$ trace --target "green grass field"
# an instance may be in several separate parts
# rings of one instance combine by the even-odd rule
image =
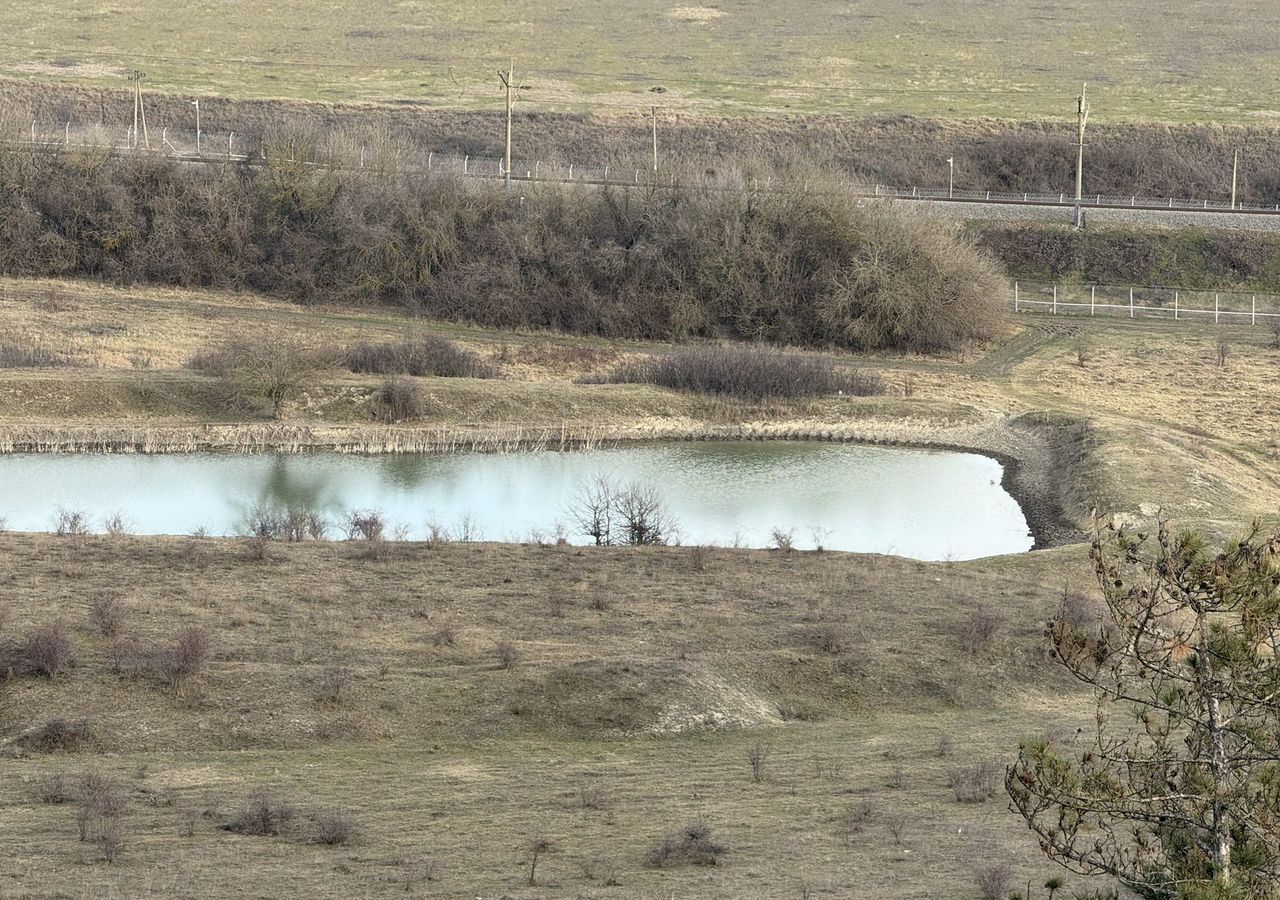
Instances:
[[[1280,6],[1227,1],[1082,0],[1067,7],[1006,0],[977,4],[960,0],[770,3],[759,0],[690,7],[661,2],[464,3],[459,1],[326,4],[322,15],[304,0],[266,5],[239,0],[201,5],[135,0],[109,4],[48,0],[34,16],[30,4],[14,3],[0,9],[0,74],[123,86],[127,70],[140,66],[154,89],[244,97],[279,97],[334,101],[415,100],[443,106],[493,107],[502,103],[495,71],[513,58],[527,86],[524,109],[575,110],[660,104],[673,109],[725,112],[906,112],[949,116],[1070,117],[1080,82],[1090,81],[1098,119],[1269,123],[1280,106],[1280,60],[1269,37],[1280,32]]]

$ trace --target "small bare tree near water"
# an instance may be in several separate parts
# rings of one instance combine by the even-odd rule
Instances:
[[[598,546],[624,545],[665,545],[675,537],[676,527],[673,519],[656,491],[651,487],[636,485],[620,486],[609,477],[602,474],[580,490],[568,513],[578,529]]]

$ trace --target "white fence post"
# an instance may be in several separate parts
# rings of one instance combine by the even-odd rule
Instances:
[[[1090,314],[1092,318],[1095,314],[1096,300],[1096,286],[1091,286],[1091,293]]]
[[[1130,318],[1134,318],[1135,314],[1134,303],[1134,291],[1132,287],[1129,290]]]
[[[1219,294],[1215,292],[1215,324],[1218,324],[1220,320],[1220,311]]]
[[[571,163],[569,167],[568,176],[568,180],[573,181],[573,174],[574,164]]]
[[[1014,299],[1015,301],[1015,312],[1019,312],[1019,282],[1015,281]]]
[[[1058,309],[1058,287],[1055,283],[1053,286],[1053,298],[1052,313],[1056,316]]]
[[[1175,304],[1174,309],[1175,317],[1174,315],[1175,321],[1179,319],[1179,307],[1180,295],[1178,291],[1175,291]]]
[[[464,176],[468,174],[467,168],[468,170],[469,155],[464,155],[463,172]]]
[[[433,166],[433,151],[429,152],[428,159],[428,171],[431,171]]]
[[[1252,308],[1251,317],[1251,325],[1256,325],[1257,312],[1256,305],[1256,294],[1251,297]]]
[[[70,123],[71,122],[67,121],[64,126],[64,141],[67,148],[70,148],[70,144],[69,129]]]

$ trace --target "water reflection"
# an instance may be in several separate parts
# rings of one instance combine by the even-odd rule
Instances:
[[[468,515],[480,537],[496,540],[527,537],[532,531],[550,532],[558,522],[569,522],[569,506],[581,487],[600,475],[655,488],[669,507],[686,542],[768,546],[773,529],[794,532],[797,546],[810,547],[818,540],[830,549],[888,552],[925,559],[968,558],[1026,550],[1032,545],[1023,513],[1000,485],[1002,471],[997,461],[973,454],[817,443],[763,442],[690,442],[577,453],[350,456],[338,455],[24,455],[0,456],[0,513],[15,530],[46,530],[58,506],[86,510],[96,525],[113,512],[124,511],[139,533],[185,533],[203,525],[214,533],[234,533],[255,508],[319,510],[334,523],[352,508],[380,509],[392,526],[402,526],[412,538],[427,535],[429,522],[453,528]]]

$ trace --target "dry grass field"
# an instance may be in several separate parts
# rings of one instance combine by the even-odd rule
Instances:
[[[952,776],[1009,759],[1022,735],[1070,736],[1092,720],[1090,698],[1047,663],[1042,628],[1066,589],[1089,592],[1092,578],[1082,545],[968,563],[926,564],[888,557],[679,547],[593,549],[533,544],[392,544],[375,552],[357,540],[268,545],[264,560],[242,540],[0,534],[0,649],[11,662],[36,628],[62,622],[75,662],[49,680],[15,670],[0,683],[0,830],[7,838],[0,874],[4,892],[23,897],[868,897],[980,897],[976,874],[1007,859],[1013,888],[1040,887],[1053,872],[998,791],[982,802],[957,801]],[[6,341],[53,352],[60,365],[0,370],[0,438],[108,433],[122,429],[351,435],[366,432],[379,377],[326,369],[273,420],[220,404],[215,379],[185,367],[192,356],[252,332],[320,348],[416,330],[446,335],[496,366],[498,378],[417,378],[430,400],[424,419],[391,431],[585,427],[618,438],[743,434],[892,440],[991,448],[1019,461],[1078,526],[1092,501],[1137,522],[1159,513],[1227,535],[1280,507],[1280,364],[1266,330],[1022,316],[997,344],[951,357],[831,356],[884,378],[886,395],[758,404],[717,400],[639,385],[581,383],[637,353],[671,353],[670,346],[488,330],[412,320],[391,309],[298,306],[251,295],[8,279],[0,284],[0,332]],[[113,779],[122,800],[119,856],[108,865],[98,844],[77,840],[77,798],[90,771]],[[663,838],[700,822],[726,850],[714,866],[652,864]],[[256,789],[293,806],[290,824],[272,837],[227,830]],[[164,663],[181,632],[194,627],[209,638],[208,662],[177,684]],[[1087,423],[1085,443],[1037,462],[1036,422]],[[57,717],[87,727],[78,747],[40,746],[42,728]],[[320,843],[321,827],[350,819],[355,831],[344,843]],[[551,841],[529,885],[532,845]],[[764,752],[758,781],[748,757]]]
[[[1277,63],[1271,38],[1280,27],[1280,12],[1271,4],[1199,0],[1189,3],[1086,0],[1063,7],[1010,0],[982,4],[953,0],[906,4],[883,0],[853,4],[824,0],[800,4],[734,3],[683,6],[666,2],[528,4],[443,2],[331,3],[320,17],[305,0],[288,0],[266,6],[241,0],[204,6],[162,4],[149,0],[97,5],[56,0],[38,5],[11,2],[0,11],[0,73],[23,78],[116,86],[138,65],[155,89],[231,96],[370,101],[407,100],[452,107],[500,106],[496,69],[515,58],[525,104],[543,111],[646,107],[653,101],[680,112],[908,112],[957,117],[988,115],[1013,118],[1069,117],[1080,82],[1090,81],[1102,111],[1120,121],[1273,122],[1276,112]]]

